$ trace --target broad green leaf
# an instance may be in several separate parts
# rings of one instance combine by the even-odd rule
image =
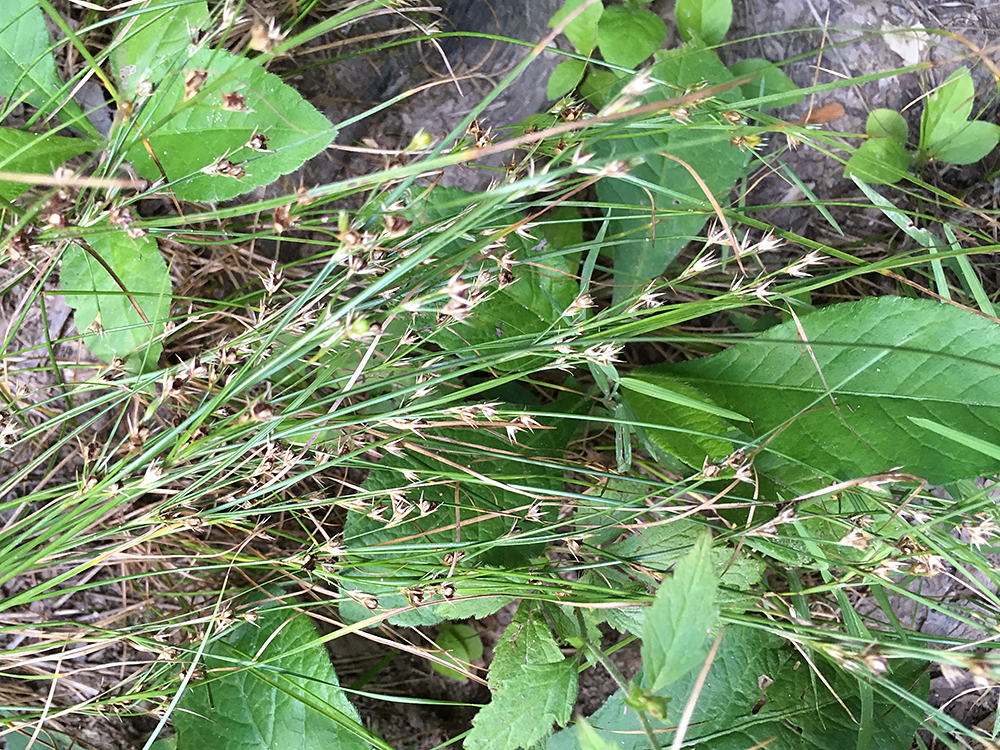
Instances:
[[[529,747],[551,734],[553,722],[563,726],[568,723],[577,693],[578,661],[572,657],[557,663],[545,664],[527,664],[518,676],[509,679],[493,697],[490,703],[480,710],[473,721],[473,729],[463,742],[465,750],[517,750],[522,747]]]
[[[715,461],[730,455],[735,448],[726,437],[729,430],[720,417],[720,412],[737,421],[746,421],[746,417],[717,407],[709,402],[707,396],[689,385],[667,379],[647,376],[641,379],[628,377],[621,379],[624,398],[640,422],[661,425],[661,429],[645,426],[643,428],[651,440],[663,450],[695,468],[701,469],[706,458]]]
[[[619,750],[619,745],[610,741],[599,735],[589,723],[584,718],[580,718],[575,721],[575,726],[577,730],[582,750]]]
[[[949,305],[917,299],[879,298],[833,306],[801,318],[807,349],[794,323],[787,323],[711,357],[672,366],[657,366],[639,371],[681,378],[709,394],[718,404],[741,412],[753,420],[755,437],[761,441],[774,436],[763,450],[840,480],[895,470],[916,474],[936,485],[997,472],[996,460],[915,425],[911,417],[926,419],[990,442],[1000,443],[1000,330],[994,323]]]
[[[502,689],[509,681],[517,679],[528,665],[556,663],[561,662],[564,657],[543,615],[537,602],[522,600],[513,619],[495,646],[493,659],[490,665],[488,680],[491,690],[495,693]]]
[[[359,716],[342,691],[326,650],[308,616],[298,613],[291,607],[262,606],[256,624],[240,623],[206,649],[204,664],[207,677],[188,686],[171,718],[177,733],[177,750],[247,750],[251,748],[299,748],[306,750],[389,750],[388,746],[361,727]]]
[[[634,167],[626,178],[600,180],[597,184],[598,197],[613,206],[610,240],[614,249],[615,278],[614,301],[619,303],[664,271],[677,255],[698,233],[713,214],[713,210],[701,187],[684,166],[659,154],[667,153],[686,162],[697,172],[723,207],[728,204],[728,195],[745,168],[749,155],[731,144],[729,133],[718,127],[717,114],[704,111],[704,107],[690,110],[690,125],[672,124],[653,131],[628,131],[620,138],[603,138],[594,144],[594,150],[604,158],[641,158],[643,162]],[[687,46],[662,53],[661,61],[651,68],[651,77],[672,83],[677,88],[657,87],[642,97],[642,103],[661,101],[690,86],[729,82],[733,77],[713,52],[699,47]],[[740,91],[728,90],[715,95],[721,106],[739,101]],[[650,193],[655,201],[655,212],[650,204]],[[651,222],[654,213],[656,218],[655,232]]]
[[[846,163],[844,173],[845,177],[856,176],[868,182],[882,184],[895,184],[905,177],[913,158],[906,149],[890,137],[878,137],[864,141]]]
[[[573,91],[581,81],[586,70],[587,64],[585,60],[575,59],[568,59],[560,63],[552,73],[547,85],[547,97],[551,100],[557,99]]]
[[[70,737],[58,732],[42,729],[31,742],[36,728],[32,725],[27,727],[5,732],[3,736],[7,750],[30,750],[31,747],[48,750],[84,750],[83,746],[78,744]],[[18,718],[17,712],[7,709],[0,709],[0,727],[4,724],[4,719],[13,719]]]
[[[715,600],[718,580],[713,571],[711,556],[711,535],[707,530],[700,534],[694,548],[677,563],[673,576],[661,584],[651,607],[647,609],[643,625],[642,661],[648,687],[655,692],[676,681],[705,660],[707,652],[707,639],[718,618],[718,610]]]
[[[606,102],[609,92],[620,79],[616,72],[602,68],[597,68],[592,66],[588,71],[579,88],[579,96],[590,101],[596,108],[602,108]]]
[[[1000,142],[1000,126],[995,124],[981,121],[973,121],[968,123],[957,132],[945,141],[934,144],[928,151],[929,156],[939,161],[958,165],[971,164],[977,162],[989,154]]]
[[[181,68],[189,54],[194,34],[206,28],[210,19],[207,3],[203,0],[154,0],[149,6],[125,17],[116,38],[112,56],[112,71],[120,84],[123,94],[130,99],[135,97],[139,82],[155,83],[171,70]]]
[[[844,750],[858,748],[859,732],[857,717],[863,716],[857,678],[832,667],[818,654],[813,654],[811,666],[785,641],[758,628],[734,625],[727,628],[698,699],[685,740],[685,746],[710,748],[714,750],[746,750],[753,747],[790,748],[797,750]],[[924,715],[886,690],[876,688],[870,747],[882,750],[909,750]],[[599,735],[623,750],[648,750],[649,745],[635,712],[627,708],[621,690],[588,719]],[[657,694],[669,699],[664,721],[650,720],[664,747],[668,745],[698,675],[695,669]],[[891,679],[907,691],[926,699],[929,687],[923,663],[893,661]],[[580,741],[576,726],[554,735],[547,743],[548,750],[577,750]],[[762,690],[759,681],[763,675],[774,682]],[[829,688],[812,671],[819,668]]]
[[[734,78],[740,78],[750,75],[757,74],[753,81],[741,85],[742,96],[747,99],[756,99],[762,97],[773,97],[759,106],[763,110],[778,108],[796,104],[802,101],[804,97],[792,80],[776,66],[768,61],[758,58],[748,58],[729,65],[729,71]]]
[[[469,679],[458,669],[468,669],[469,664],[482,657],[483,653],[483,645],[477,631],[469,625],[447,622],[442,624],[435,642],[438,649],[444,651],[441,657],[456,665],[455,669],[446,667],[436,662],[431,662],[432,668],[437,672],[458,681],[465,681]]]
[[[956,164],[968,164],[976,162],[988,154],[1000,141],[1000,127],[992,123],[967,121],[972,112],[975,94],[973,81],[968,69],[964,67],[956,71],[927,98],[921,123],[920,151],[924,158]]]
[[[171,71],[129,124],[134,129],[126,156],[141,175],[153,181],[161,176],[141,141],[145,135],[158,158],[178,198],[193,201],[223,201],[274,182],[279,176],[290,173],[328,146],[337,132],[328,119],[302,98],[296,90],[248,59],[203,48],[182,66]],[[207,71],[208,77],[198,95],[184,102],[186,73],[195,70]],[[246,172],[241,177],[230,176],[212,168],[223,158]],[[223,95],[245,97],[242,112],[225,108]],[[267,136],[267,153],[247,145],[254,134]]]
[[[601,0],[593,2],[562,30],[573,45],[577,52],[583,55],[589,55],[597,44],[598,23],[604,10]],[[563,7],[552,17],[548,24],[549,28],[554,28],[573,11],[589,0],[566,0]]]
[[[975,93],[972,79],[968,69],[963,67],[956,71],[932,93],[926,98],[921,123],[920,149],[924,151],[931,151],[947,141],[965,126],[972,111]]]
[[[149,237],[132,240],[120,229],[114,228],[88,238],[89,245],[111,268],[125,287],[125,292],[101,264],[80,246],[72,243],[63,256],[60,275],[60,289],[75,312],[74,318],[78,331],[83,333],[93,326],[102,332],[85,333],[84,340],[89,349],[100,359],[109,362],[118,357],[129,360],[130,369],[147,370],[156,368],[162,347],[161,342],[152,340],[161,335],[170,312],[171,288],[169,273],[155,241]],[[143,311],[149,323],[144,322],[128,297],[126,291]]]
[[[24,97],[29,104],[43,110],[50,111],[63,100],[58,98],[58,92],[63,86],[58,74],[43,13],[37,0],[3,0],[0,4],[0,97],[9,98]],[[93,132],[76,102],[69,100],[64,105],[71,120],[81,128]]]
[[[896,111],[884,108],[872,110],[866,121],[866,133],[873,136],[882,136],[890,138],[903,147],[907,146],[908,138],[908,126],[906,120]]]
[[[37,134],[4,128],[0,128],[0,170],[11,172],[20,172],[48,174],[74,156],[90,151],[96,147],[96,141],[84,138],[70,138],[47,134]],[[11,200],[31,188],[30,184],[9,182],[0,182],[0,197]]]
[[[615,65],[631,69],[636,67],[660,48],[666,37],[666,25],[660,17],[650,11],[632,6],[614,6],[605,9],[600,18],[598,29],[598,46],[605,61]]]
[[[675,11],[678,29],[685,42],[699,39],[708,45],[718,45],[723,39],[731,26],[733,10],[732,0],[677,0]]]

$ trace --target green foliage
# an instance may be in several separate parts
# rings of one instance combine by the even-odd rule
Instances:
[[[306,750],[368,750],[373,746],[388,750],[387,746],[362,728],[358,714],[344,695],[327,654],[309,618],[279,605],[294,605],[281,600],[259,609],[256,623],[241,622],[209,644],[204,655],[205,679],[192,684],[185,690],[173,716],[178,750],[192,750],[209,746],[219,750],[272,747],[277,748],[297,747]]]
[[[967,164],[975,162],[987,155],[1000,141],[1000,126],[982,121],[969,121],[974,104],[975,90],[969,70],[962,66],[932,93],[927,97],[921,122],[920,149],[920,158],[947,162],[955,164]]]
[[[491,702],[479,711],[473,721],[473,731],[465,738],[464,747],[470,750],[517,750],[522,747],[529,747],[551,734],[553,722],[563,726],[568,723],[577,693],[578,684],[577,680],[578,664],[575,658],[567,658],[553,663],[540,663],[525,664],[518,674],[505,681],[493,695]]]
[[[71,245],[64,254],[60,277],[62,291],[68,304],[74,309],[77,328],[84,334],[87,345],[95,355],[108,362],[116,358],[128,359],[131,369],[148,371],[157,367],[162,345],[159,339],[170,313],[171,289],[169,273],[155,241],[149,237],[130,238],[123,230],[108,230],[90,237],[89,247],[117,274],[117,282],[108,272],[104,266],[79,244]],[[136,309],[135,304],[143,310],[145,321]]]
[[[755,79],[741,85],[742,96],[747,99],[766,98],[759,108],[763,110],[778,108],[794,105],[804,100],[804,96],[792,80],[775,65],[765,60],[757,58],[748,58],[729,65],[729,71],[734,78],[741,78],[753,75]]]
[[[579,59],[568,59],[560,63],[551,74],[547,86],[547,97],[552,100],[557,99],[575,90],[583,78],[587,68],[587,62]]]
[[[995,374],[999,365],[1000,335],[992,323],[956,308],[924,300],[880,298],[838,305],[801,318],[805,341],[792,321],[711,357],[678,365],[646,367],[641,372],[679,378],[708,394],[718,404],[751,418],[758,439],[771,438],[765,449],[812,469],[818,481],[876,474],[896,469],[917,474],[937,485],[994,471],[994,460],[913,424],[912,417],[927,419],[1000,444],[1000,386]]]
[[[883,184],[894,184],[903,178],[913,159],[907,149],[907,122],[896,112],[886,109],[876,109],[869,115],[866,125],[866,132],[870,136],[854,153],[845,166],[845,176],[857,176],[867,181]]]
[[[598,25],[604,10],[601,0],[591,3],[564,28],[563,32],[573,45],[577,52],[583,55],[589,55],[598,44]],[[549,21],[549,27],[553,28],[563,21],[569,14],[589,0],[566,0],[564,5]]]
[[[635,68],[653,54],[663,43],[666,37],[666,26],[660,17],[648,10],[629,5],[607,7],[600,18],[598,33],[598,46],[604,60],[614,65],[629,68]]]
[[[686,737],[686,744],[709,744],[715,750],[743,750],[768,741],[776,747],[818,749],[857,747],[863,736],[870,746],[891,750],[907,750],[924,716],[900,703],[895,696],[878,690],[872,702],[872,718],[859,727],[862,699],[858,677],[839,673],[819,658],[810,665],[783,640],[756,628],[734,625],[727,628],[697,702]],[[623,691],[617,692],[589,720],[600,736],[623,750],[645,750],[650,746],[635,712],[628,709]],[[662,742],[671,736],[693,687],[697,671],[691,672],[656,693],[666,700],[667,713],[662,719],[650,719]],[[894,665],[893,681],[919,695],[927,696],[928,684],[922,664],[903,662]],[[555,734],[548,742],[547,750],[574,750],[580,741],[577,726]]]
[[[468,679],[464,673],[458,669],[467,669],[467,665],[481,658],[483,654],[483,643],[477,631],[469,625],[458,623],[446,623],[441,625],[436,641],[436,646],[443,651],[442,658],[455,665],[455,669],[447,667],[437,662],[432,662],[432,668],[439,673],[456,680],[464,681]]]
[[[0,96],[9,99],[22,98],[30,104],[42,110],[54,110],[61,107],[68,122],[93,133],[93,128],[84,116],[78,105],[61,92],[64,86],[59,78],[42,10],[37,0],[5,0],[0,5]]]
[[[146,137],[179,199],[197,201],[224,201],[274,182],[326,148],[336,135],[336,128],[295,90],[255,62],[222,51],[203,48],[162,79],[155,79],[158,89],[135,115],[126,139],[127,157],[141,175],[151,180],[160,179],[160,173],[141,140]],[[190,96],[184,80],[188,73],[198,70],[207,71],[207,79],[197,95]],[[266,151],[253,147],[250,140],[256,133],[267,137]],[[224,159],[238,170],[228,169]]]
[[[673,577],[661,584],[653,603],[644,616],[642,659],[646,681],[650,690],[656,692],[679,679],[704,660],[707,654],[707,640],[718,619],[718,611],[715,601],[718,580],[713,570],[711,555],[711,536],[706,530],[699,537],[693,549],[677,563]]]
[[[729,29],[733,13],[732,0],[678,0],[675,7],[676,21],[682,38],[689,42],[700,41],[708,45],[717,45],[722,41]]]
[[[48,174],[71,158],[95,148],[95,140],[83,138],[71,138],[47,134],[37,134],[0,127],[0,170],[11,172],[24,172],[40,174]],[[25,183],[0,181],[0,197],[10,201],[28,190],[32,185]]]
[[[746,167],[748,154],[730,142],[730,133],[719,127],[711,106],[690,107],[679,117],[691,123],[627,132],[617,139],[606,139],[594,144],[595,151],[604,156],[614,154],[620,159],[642,154],[643,161],[631,169],[627,177],[602,179],[597,185],[599,198],[612,206],[611,210],[615,269],[615,301],[619,302],[663,272],[679,253],[698,233],[712,214],[712,207],[694,176],[680,163],[662,154],[668,154],[687,163],[701,178],[721,203],[725,204],[727,195]],[[663,53],[660,60],[650,71],[652,78],[670,83],[674,87],[658,86],[640,98],[642,103],[660,101],[689,86],[730,82],[732,77],[713,51],[698,46],[687,46]],[[720,107],[739,100],[739,91],[727,90],[714,96]]]

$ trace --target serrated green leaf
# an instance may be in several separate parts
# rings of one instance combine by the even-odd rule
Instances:
[[[745,416],[729,410],[723,409],[712,403],[703,396],[699,398],[696,389],[684,388],[683,384],[664,378],[657,378],[650,376],[646,379],[623,376],[618,381],[623,388],[666,402],[723,418],[738,421],[748,421]]]
[[[499,692],[510,680],[516,680],[529,664],[547,664],[561,662],[564,657],[545,620],[538,603],[522,600],[511,623],[506,627],[494,650],[494,656],[489,669],[488,681],[492,692]]]
[[[787,642],[758,628],[732,625],[727,628],[698,698],[685,739],[686,746],[709,747],[713,750],[746,750],[751,747],[794,748],[798,750],[836,750],[858,747],[859,732],[858,718],[862,715],[857,678],[834,669],[819,656],[809,666]],[[886,691],[878,690],[874,697],[874,717],[870,747],[882,750],[908,750],[924,715]],[[617,692],[589,720],[597,733],[623,750],[648,750],[649,744],[635,712],[627,708],[622,691]],[[661,737],[670,738],[694,686],[697,669],[658,693],[670,699],[663,722],[649,719]],[[895,661],[891,679],[907,690],[925,699],[929,688],[923,663]],[[577,750],[580,740],[576,726],[554,735],[547,744],[548,750]],[[764,674],[774,682],[762,692],[758,681]],[[812,671],[818,668],[829,688]]]
[[[866,133],[875,136],[882,136],[890,138],[904,148],[908,141],[908,126],[906,120],[896,111],[884,108],[872,110],[866,121]]]
[[[160,173],[141,140],[145,136],[156,154],[178,198],[195,201],[223,201],[275,182],[278,177],[293,171],[328,146],[337,132],[328,119],[302,98],[298,92],[251,60],[222,51],[202,49],[182,66],[170,72],[130,123],[134,130],[126,156],[143,178],[159,180]],[[209,75],[198,95],[185,102],[185,71],[204,69]],[[245,171],[242,177],[219,174],[213,167],[223,158]],[[223,107],[223,94],[245,96],[244,110],[234,111]],[[247,145],[254,133],[266,135],[270,152],[257,151]]]
[[[650,11],[632,6],[613,6],[604,10],[598,25],[598,46],[605,61],[615,65],[631,69],[636,67],[656,51],[663,43],[666,37],[666,25],[660,17]]]
[[[583,55],[589,55],[597,44],[598,24],[604,9],[601,0],[597,0],[584,10],[564,28],[563,32],[573,45],[577,52]],[[548,24],[549,28],[554,28],[573,11],[588,0],[566,0],[562,8],[554,14]]]
[[[946,140],[933,144],[928,150],[928,155],[932,158],[940,161],[958,165],[971,164],[979,161],[989,154],[1000,142],[1000,126],[995,124],[981,121],[971,121]]]
[[[789,106],[801,102],[804,97],[792,80],[776,66],[768,61],[758,58],[748,58],[729,65],[729,71],[734,78],[741,78],[756,73],[755,79],[741,86],[742,95],[748,99],[756,99],[762,97],[774,97],[762,104],[761,109],[765,110]]]
[[[880,137],[868,140],[861,144],[845,165],[844,177],[856,176],[868,182],[882,184],[895,184],[904,178],[912,161],[912,155],[902,146],[890,137]]]
[[[993,473],[998,469],[995,460],[918,427],[909,417],[926,419],[993,443],[1000,443],[1000,330],[991,322],[951,306],[918,299],[878,298],[833,306],[801,318],[804,338],[791,322],[713,356],[679,365],[650,367],[647,371],[681,378],[709,394],[718,404],[740,411],[753,420],[755,434],[760,440],[782,427],[764,449],[794,463],[807,465],[831,478],[847,479],[894,470],[915,474],[937,484]],[[802,340],[809,342],[808,354]]]
[[[207,679],[188,686],[171,718],[177,733],[177,750],[246,750],[250,748],[300,748],[304,750],[369,750],[373,747],[390,749],[361,726],[358,714],[344,694],[319,635],[307,616],[271,605],[258,610],[258,622],[236,624],[225,636],[207,646],[204,663]]]
[[[693,549],[677,563],[673,576],[662,583],[651,606],[646,613],[643,626],[642,661],[647,682],[651,690],[658,691],[682,677],[705,660],[707,652],[707,639],[718,618],[718,610],[715,600],[718,580],[714,573],[711,555],[711,534],[706,530],[700,534]]]
[[[722,41],[728,31],[732,21],[733,8],[731,0],[677,0],[675,8],[676,21],[682,38],[686,41],[698,39],[709,45],[717,45]]]
[[[442,657],[455,665],[455,669],[444,666],[436,662],[431,662],[432,669],[441,674],[459,681],[465,681],[469,678],[458,669],[467,669],[469,664],[482,657],[483,651],[483,645],[477,631],[469,625],[447,622],[442,624],[435,642],[437,648],[443,651]]]
[[[29,104],[43,110],[49,110],[51,103],[63,85],[58,75],[42,10],[37,0],[3,0],[0,4],[0,97],[9,98],[24,97]],[[83,129],[93,132],[76,102],[69,100],[63,105],[68,115]]]
[[[585,60],[575,59],[568,59],[560,63],[551,74],[547,86],[547,97],[551,100],[557,99],[573,91],[581,81],[586,70],[587,64]]]
[[[664,128],[651,134],[599,140],[593,147],[599,156],[622,158],[642,157],[642,163],[632,168],[627,178],[603,179],[597,183],[598,196],[603,201],[613,205],[608,239],[613,242],[615,271],[614,302],[620,303],[664,271],[677,255],[698,233],[713,213],[712,207],[698,183],[684,166],[659,154],[668,153],[686,162],[698,173],[722,205],[727,205],[727,196],[745,168],[749,156],[731,143],[729,134],[720,128],[710,112],[691,111],[691,125]],[[644,104],[669,98],[688,86],[732,81],[732,76],[712,50],[689,46],[678,50],[667,50],[651,71],[652,77],[669,82],[678,88],[656,87],[640,99]],[[715,95],[722,102],[736,102],[741,97],[739,91],[727,90]],[[656,202],[655,213],[650,203],[650,194]],[[651,222],[654,213],[656,220],[655,232]]]
[[[465,750],[518,750],[545,738],[551,733],[553,722],[563,726],[569,721],[577,693],[577,660],[570,658],[557,663],[547,664],[527,664],[517,677],[508,680],[494,696],[490,703],[480,710],[473,721],[473,729],[464,741]]]
[[[150,370],[156,367],[162,347],[161,342],[152,340],[161,335],[170,313],[171,287],[168,269],[155,241],[149,237],[130,239],[123,230],[115,228],[89,238],[89,245],[111,268],[146,316],[148,323],[144,322],[125,292],[100,263],[80,246],[73,244],[64,253],[60,274],[60,287],[70,307],[75,311],[74,318],[78,330],[84,332],[98,320],[103,333],[85,333],[84,340],[89,349],[100,359],[109,362],[118,357],[128,360],[132,369]]]
[[[37,134],[4,128],[0,128],[0,170],[11,172],[21,172],[45,174],[51,174],[55,168],[65,163],[68,159],[96,148],[96,141],[84,138],[71,138],[45,134]],[[11,200],[31,188],[30,184],[9,182],[0,182],[0,197]]]
[[[123,17],[122,27],[116,36],[111,58],[113,71],[121,85],[121,90],[128,99],[134,98],[140,82],[155,83],[171,70],[181,67],[189,54],[194,34],[207,27],[210,17],[207,3],[203,0],[155,0],[149,6]]]

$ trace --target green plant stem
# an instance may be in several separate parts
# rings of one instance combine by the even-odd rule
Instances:
[[[580,629],[584,648],[591,653],[594,657],[606,670],[627,696],[630,692],[632,687],[631,681],[627,680],[617,667],[604,652],[599,645],[595,643],[588,637],[586,623],[583,617],[582,610],[576,607],[575,612]],[[634,709],[637,713],[641,724],[650,744],[652,750],[661,750],[653,728],[649,723],[644,711],[640,709]]]

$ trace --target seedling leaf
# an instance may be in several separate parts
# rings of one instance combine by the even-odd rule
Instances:
[[[936,145],[929,155],[940,161],[958,165],[971,164],[977,162],[989,154],[1000,142],[1000,126],[982,121],[973,121],[968,123],[946,141]]]
[[[96,332],[84,333],[84,340],[90,350],[103,361],[110,362],[117,357],[127,359],[133,370],[148,370],[156,367],[162,347],[159,337],[170,314],[171,288],[169,273],[155,241],[148,237],[130,239],[122,229],[93,235],[89,240],[90,247],[110,266],[124,286],[125,292],[101,264],[79,245],[71,245],[64,254],[60,274],[60,285],[68,305],[75,310],[75,324],[81,333],[97,328]],[[149,323],[143,321],[128,295],[132,297],[143,311]]]
[[[477,631],[469,625],[445,622],[441,625],[436,642],[437,648],[445,652],[441,656],[448,661],[454,663],[457,668],[453,669],[444,666],[437,662],[431,662],[432,668],[439,673],[446,676],[459,681],[465,681],[469,678],[458,669],[468,669],[468,664],[482,657],[483,653],[483,645]]]
[[[678,29],[685,42],[699,39],[708,45],[720,44],[728,31],[732,21],[733,8],[731,0],[678,0],[675,11]]]
[[[882,184],[895,184],[905,177],[912,160],[911,153],[890,137],[880,137],[865,141],[855,152],[847,162],[844,172],[845,177],[856,176],[868,182]]]
[[[388,750],[387,746],[362,728],[358,714],[346,698],[314,626],[305,615],[296,615],[293,610],[273,606],[260,609],[257,622],[234,625],[229,633],[207,647],[205,658],[206,680],[188,686],[172,717],[178,740],[177,750],[200,750],[208,746],[216,750],[245,750],[249,748],[301,748],[305,750],[369,750],[373,747]]]
[[[662,45],[666,37],[666,26],[662,19],[650,11],[632,6],[614,6],[604,10],[601,16],[598,29],[598,45],[603,58],[609,63],[627,68],[634,68],[645,60]]]
[[[718,618],[718,609],[715,602],[718,579],[714,573],[711,556],[711,535],[706,530],[699,537],[693,549],[677,563],[673,577],[663,582],[644,618],[643,629],[642,658],[644,671],[649,688],[655,692],[681,678],[705,659],[707,639]]]
[[[924,158],[959,164],[974,163],[989,153],[1000,141],[1000,128],[992,123],[978,122],[968,122],[974,103],[974,85],[968,69],[964,67],[956,71],[935,91],[927,98],[921,124],[920,150]]]
[[[884,108],[872,110],[866,121],[866,133],[873,136],[882,136],[890,138],[903,147],[907,146],[908,138],[908,126],[905,119],[896,111]]]

